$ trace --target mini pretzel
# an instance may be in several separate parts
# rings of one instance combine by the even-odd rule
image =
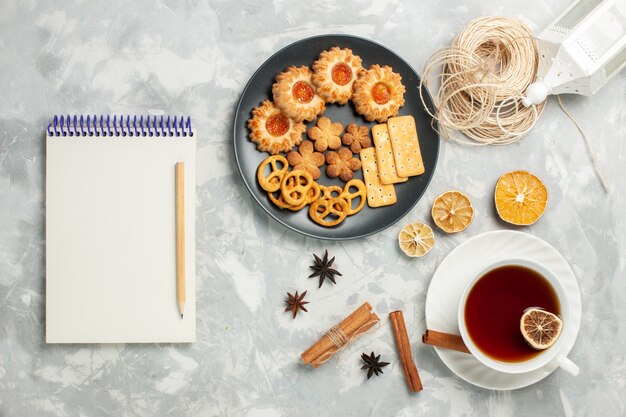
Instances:
[[[307,205],[315,201],[320,198],[321,194],[321,186],[316,182],[314,180],[311,184],[311,187],[307,193],[306,201]]]
[[[350,208],[347,201],[341,197],[335,197],[330,199],[319,199],[312,203],[309,208],[309,214],[313,221],[325,227],[331,227],[340,223],[345,219]],[[330,217],[327,221],[326,219]]]
[[[308,171],[300,170],[297,170],[286,173],[280,186],[282,197],[286,203],[294,206],[298,206],[306,200],[308,191],[312,186],[313,180],[311,175]],[[293,183],[289,180],[293,178]]]
[[[307,205],[307,201],[305,201],[299,205],[297,206],[293,206],[286,203],[283,198],[282,193],[278,192],[278,196],[274,195],[277,193],[268,193],[268,196],[271,201],[278,207],[282,209],[288,209],[292,211],[298,211],[305,207]]]
[[[271,201],[278,207],[282,209],[288,209],[294,211],[300,210],[302,208],[307,204],[303,203],[298,206],[293,206],[285,202],[280,189],[276,192],[268,192],[268,196]],[[295,179],[292,177],[287,180],[288,184],[292,186],[295,182]]]
[[[347,213],[348,216],[358,213],[363,207],[366,201],[366,189],[365,185],[362,180],[357,179],[353,179],[346,183],[340,197],[344,198],[348,203],[349,209]],[[354,208],[352,208],[352,200],[357,199],[355,198],[360,198],[359,204]],[[356,192],[351,192],[350,189],[352,187],[356,188]]]
[[[297,206],[289,205],[291,204],[286,203],[281,192],[268,192],[268,196],[270,200],[278,207],[282,209],[288,209],[292,211],[298,211],[319,198],[321,193],[320,185],[313,180],[311,188],[307,192],[307,196],[304,202]],[[287,181],[288,181],[288,186],[292,186],[296,183],[294,177],[290,177]]]
[[[286,158],[280,155],[272,155],[261,162],[257,171],[257,179],[260,185],[265,191],[272,192],[279,191],[283,177],[287,171],[288,167],[288,163]],[[265,169],[269,164],[271,170],[269,175],[265,177]],[[278,168],[278,163],[282,164],[282,167]]]
[[[320,186],[321,192],[322,195],[318,198],[325,199],[330,199],[335,197],[339,197],[342,194],[343,190],[341,187],[337,186],[322,186],[324,185]]]

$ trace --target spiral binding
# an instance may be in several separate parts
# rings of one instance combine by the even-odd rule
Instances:
[[[123,115],[117,116],[103,115],[71,116],[55,115],[47,128],[47,135],[52,136],[128,136],[168,137],[193,136],[191,119],[188,115],[186,119],[182,116],[138,116]]]

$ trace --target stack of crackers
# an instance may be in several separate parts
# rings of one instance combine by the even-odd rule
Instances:
[[[421,154],[415,121],[412,115],[389,118],[386,123],[373,126],[371,130],[374,146],[360,151],[360,155],[364,180],[367,192],[367,205],[372,208],[393,205],[397,200],[394,184],[407,181],[409,177],[423,174],[425,170]]]

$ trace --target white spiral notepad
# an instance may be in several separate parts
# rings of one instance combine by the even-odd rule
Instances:
[[[69,117],[54,118],[47,130],[46,172],[46,343],[126,343],[195,342],[195,178],[196,140],[189,118],[137,117]],[[176,162],[185,162],[184,205],[186,306],[182,320],[178,311],[176,284],[175,167]]]

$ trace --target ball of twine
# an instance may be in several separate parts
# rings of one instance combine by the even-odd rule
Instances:
[[[426,110],[439,124],[439,132],[443,137],[470,144],[489,144],[500,145],[512,143],[520,139],[532,128],[545,107],[545,101],[535,106],[525,107],[521,100],[526,89],[537,78],[538,54],[534,38],[528,26],[519,20],[505,17],[481,17],[470,22],[464,30],[456,37],[451,45],[435,53],[426,64],[420,84],[420,96]],[[422,93],[422,84],[430,89],[431,79],[438,80],[440,84],[438,92],[433,98],[436,110],[432,111],[425,103]],[[474,141],[454,136],[451,131],[460,131]],[[440,75],[434,74],[440,68]]]

